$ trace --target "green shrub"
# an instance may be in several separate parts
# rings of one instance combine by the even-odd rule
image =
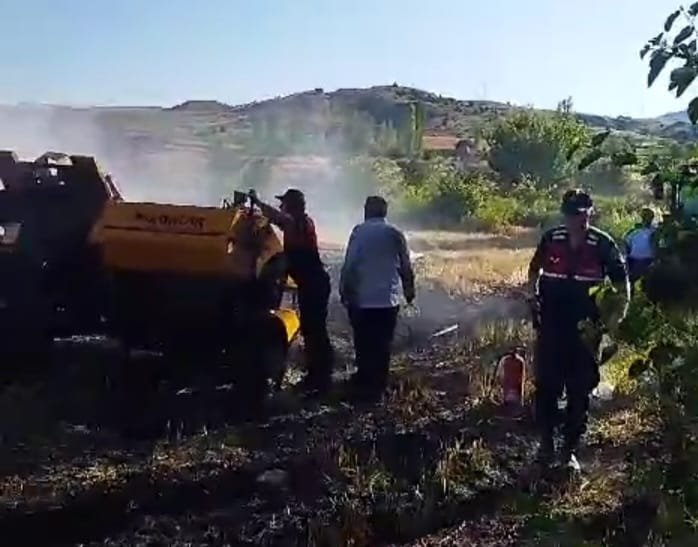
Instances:
[[[597,212],[594,220],[594,224],[611,235],[619,241],[639,220],[639,212],[643,204],[640,200],[617,197],[613,198],[605,197],[601,197],[595,199]]]
[[[453,162],[443,158],[437,158],[431,161],[417,165],[406,166],[408,173],[396,208],[397,216],[404,220],[430,227],[447,227],[452,228],[460,225],[467,219],[475,217],[480,208],[494,192],[494,183],[482,175],[461,173]]]
[[[486,230],[495,230],[509,227],[515,224],[521,216],[521,204],[513,197],[508,197],[496,194],[492,194],[479,205],[473,216],[479,225]]]
[[[489,148],[489,165],[500,174],[507,183],[516,186],[529,177],[533,178],[541,187],[549,187],[572,174],[574,169],[574,155],[588,141],[588,131],[585,125],[578,120],[571,111],[571,100],[561,102],[556,113],[549,114],[526,110],[516,111],[503,119],[491,129],[485,132]]]

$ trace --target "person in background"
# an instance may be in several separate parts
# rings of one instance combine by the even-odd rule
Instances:
[[[649,208],[643,208],[641,212],[641,222],[637,224],[634,228],[627,233],[624,239],[628,263],[629,274],[631,283],[634,283],[644,275],[655,259],[657,246],[656,237],[656,227],[654,221],[654,212]]]
[[[581,439],[586,430],[590,395],[600,380],[597,355],[600,340],[585,341],[580,330],[580,322],[587,320],[595,322],[601,318],[590,289],[604,282],[607,277],[625,297],[624,315],[630,295],[630,287],[624,259],[615,241],[606,233],[590,225],[593,203],[591,197],[581,190],[570,190],[564,194],[561,206],[565,221],[563,225],[550,229],[543,234],[530,263],[528,275],[532,300],[537,303],[538,319],[535,372],[535,405],[536,419],[541,431],[541,442],[538,457],[542,465],[550,464],[555,454],[554,435],[558,422],[558,401],[564,387],[567,395],[567,408],[564,423],[564,442],[561,458],[563,464],[576,471],[582,470],[576,453]]]
[[[351,382],[358,395],[373,398],[380,397],[387,386],[391,354],[391,348],[400,305],[400,285],[408,305],[415,299],[415,280],[405,236],[400,230],[386,221],[388,204],[381,196],[371,196],[366,199],[364,209],[365,221],[354,227],[348,241],[344,263],[341,271],[339,291],[341,299],[348,312],[353,331],[357,371]]]
[[[307,214],[304,194],[299,189],[288,189],[283,195],[275,196],[281,203],[280,210],[260,201],[253,189],[249,193],[252,203],[260,208],[263,214],[282,230],[284,237],[284,251],[288,272],[298,287],[298,301],[300,317],[300,328],[304,343],[307,371],[301,387],[306,391],[321,394],[326,393],[331,386],[333,363],[333,351],[327,328],[328,303],[331,290],[330,278],[320,258],[315,227],[313,221]]]

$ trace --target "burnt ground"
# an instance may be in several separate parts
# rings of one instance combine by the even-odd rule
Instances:
[[[491,364],[503,349],[531,339],[523,307],[508,295],[453,298],[434,284],[422,292],[417,311],[405,311],[400,325],[391,385],[383,401],[371,405],[354,403],[344,396],[340,380],[352,361],[347,326],[340,306],[334,301],[330,324],[340,358],[337,389],[323,401],[308,401],[295,396],[290,386],[275,398],[270,415],[255,422],[240,422],[215,410],[227,407],[235,392],[201,396],[183,394],[174,401],[133,392],[127,399],[111,400],[103,371],[113,357],[103,348],[79,347],[63,354],[46,377],[4,388],[0,396],[3,441],[0,451],[0,537],[5,545],[521,545],[634,545],[644,519],[633,488],[648,453],[657,449],[657,426],[651,414],[630,401],[616,401],[597,410],[589,433],[588,472],[582,479],[540,475],[531,461],[537,445],[527,414],[517,420],[500,414]],[[153,426],[137,437],[105,418],[127,414]],[[429,335],[456,322],[460,328],[435,339]],[[138,373],[146,374],[148,359],[131,364]],[[290,370],[289,383],[296,379],[298,371]]]

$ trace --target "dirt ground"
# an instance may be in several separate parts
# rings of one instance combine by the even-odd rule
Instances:
[[[262,421],[242,423],[216,412],[232,396],[227,391],[201,401],[194,392],[169,403],[134,393],[116,409],[103,398],[104,369],[111,358],[105,348],[69,350],[47,378],[4,388],[0,395],[0,536],[5,545],[358,545],[634,545],[626,524],[632,516],[642,523],[642,508],[628,509],[632,478],[642,468],[642,455],[656,445],[656,426],[651,415],[625,400],[598,406],[589,433],[589,474],[572,482],[538,477],[531,462],[536,446],[529,415],[514,421],[499,412],[493,362],[505,348],[530,342],[532,334],[516,288],[531,251],[529,234],[508,238],[439,234],[410,234],[420,283],[416,307],[402,311],[390,388],[383,401],[371,405],[355,403],[344,397],[341,380],[351,368],[351,338],[341,306],[333,299],[330,326],[339,358],[336,390],[324,401],[306,401],[294,395],[291,384],[300,376],[297,365],[288,373],[288,387],[274,399],[270,415]],[[131,413],[153,425],[148,434],[135,437],[101,419],[114,413]],[[335,276],[342,253],[334,249],[325,256]],[[459,328],[435,338],[431,335],[454,324]],[[147,370],[147,358],[134,366],[138,374]]]

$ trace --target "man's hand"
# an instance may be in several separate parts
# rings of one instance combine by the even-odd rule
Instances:
[[[345,287],[341,287],[339,292],[340,300],[340,301],[345,308],[348,309],[351,307],[351,303],[352,299],[351,296],[351,291],[347,290]]]
[[[416,296],[415,291],[414,289],[405,289],[404,294],[407,304],[411,306],[414,301]]]

